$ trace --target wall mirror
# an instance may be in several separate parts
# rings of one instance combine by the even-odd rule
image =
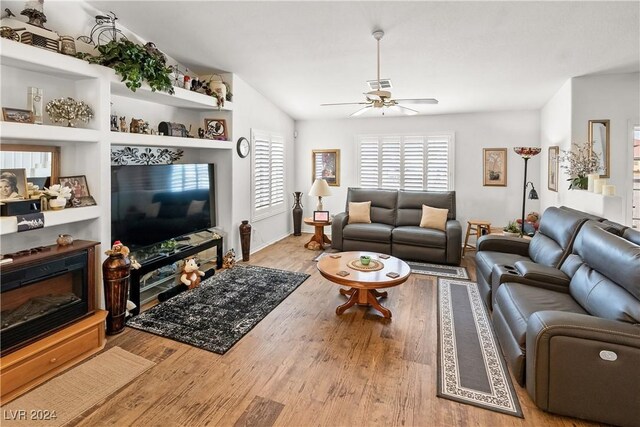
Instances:
[[[39,186],[40,189],[53,183],[57,183],[60,171],[60,147],[54,146],[27,145],[25,144],[2,144],[0,147],[0,169],[25,169],[27,181]]]
[[[588,127],[588,138],[593,153],[597,154],[599,159],[599,166],[597,172],[602,178],[609,178],[610,174],[610,120],[590,120]]]

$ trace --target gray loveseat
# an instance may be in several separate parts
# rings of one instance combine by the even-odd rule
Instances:
[[[346,211],[335,216],[332,225],[332,248],[343,251],[370,251],[388,254],[407,260],[411,260],[454,265],[460,265],[462,234],[460,223],[456,219],[455,192],[434,192],[348,188]],[[422,205],[443,209],[448,209],[448,213],[445,231],[419,227],[422,214]],[[350,202],[371,202],[371,224],[362,223],[348,224],[348,210]]]

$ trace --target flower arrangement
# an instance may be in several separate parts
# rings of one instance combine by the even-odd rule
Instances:
[[[72,191],[71,188],[58,184],[54,184],[47,188],[45,186],[44,191],[45,195],[49,198],[59,198],[61,197],[66,199],[70,199],[72,195]]]
[[[588,182],[587,175],[597,172],[599,165],[599,158],[598,154],[593,152],[590,143],[586,142],[581,144],[576,143],[572,143],[572,151],[567,151],[563,150],[560,159],[562,163],[562,168],[565,169],[570,177],[568,180],[570,182],[569,189],[586,189]]]

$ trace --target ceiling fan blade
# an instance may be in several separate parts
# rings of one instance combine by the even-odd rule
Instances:
[[[396,108],[404,114],[407,115],[414,115],[419,114],[419,111],[399,105],[394,105],[390,108]]]
[[[347,103],[330,103],[320,104],[320,106],[328,106],[347,105],[367,105],[371,103],[367,102],[349,102]]]
[[[363,93],[366,97],[368,101],[381,101],[382,99],[382,97],[376,94],[372,93]]]
[[[438,100],[433,98],[424,98],[420,99],[395,99],[396,102],[410,103],[417,104],[438,104]]]
[[[356,111],[349,116],[352,117],[356,117],[361,115],[365,112],[370,108],[371,108],[371,105],[368,105]]]

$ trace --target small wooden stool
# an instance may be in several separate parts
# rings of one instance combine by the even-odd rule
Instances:
[[[473,230],[476,234],[477,238],[480,238],[483,234],[483,230],[486,230],[485,234],[491,234],[491,223],[487,221],[479,220],[469,220],[468,223],[464,245],[462,251],[462,255],[464,258],[465,251],[468,247],[472,249],[476,248],[472,245],[468,244],[469,236]]]

